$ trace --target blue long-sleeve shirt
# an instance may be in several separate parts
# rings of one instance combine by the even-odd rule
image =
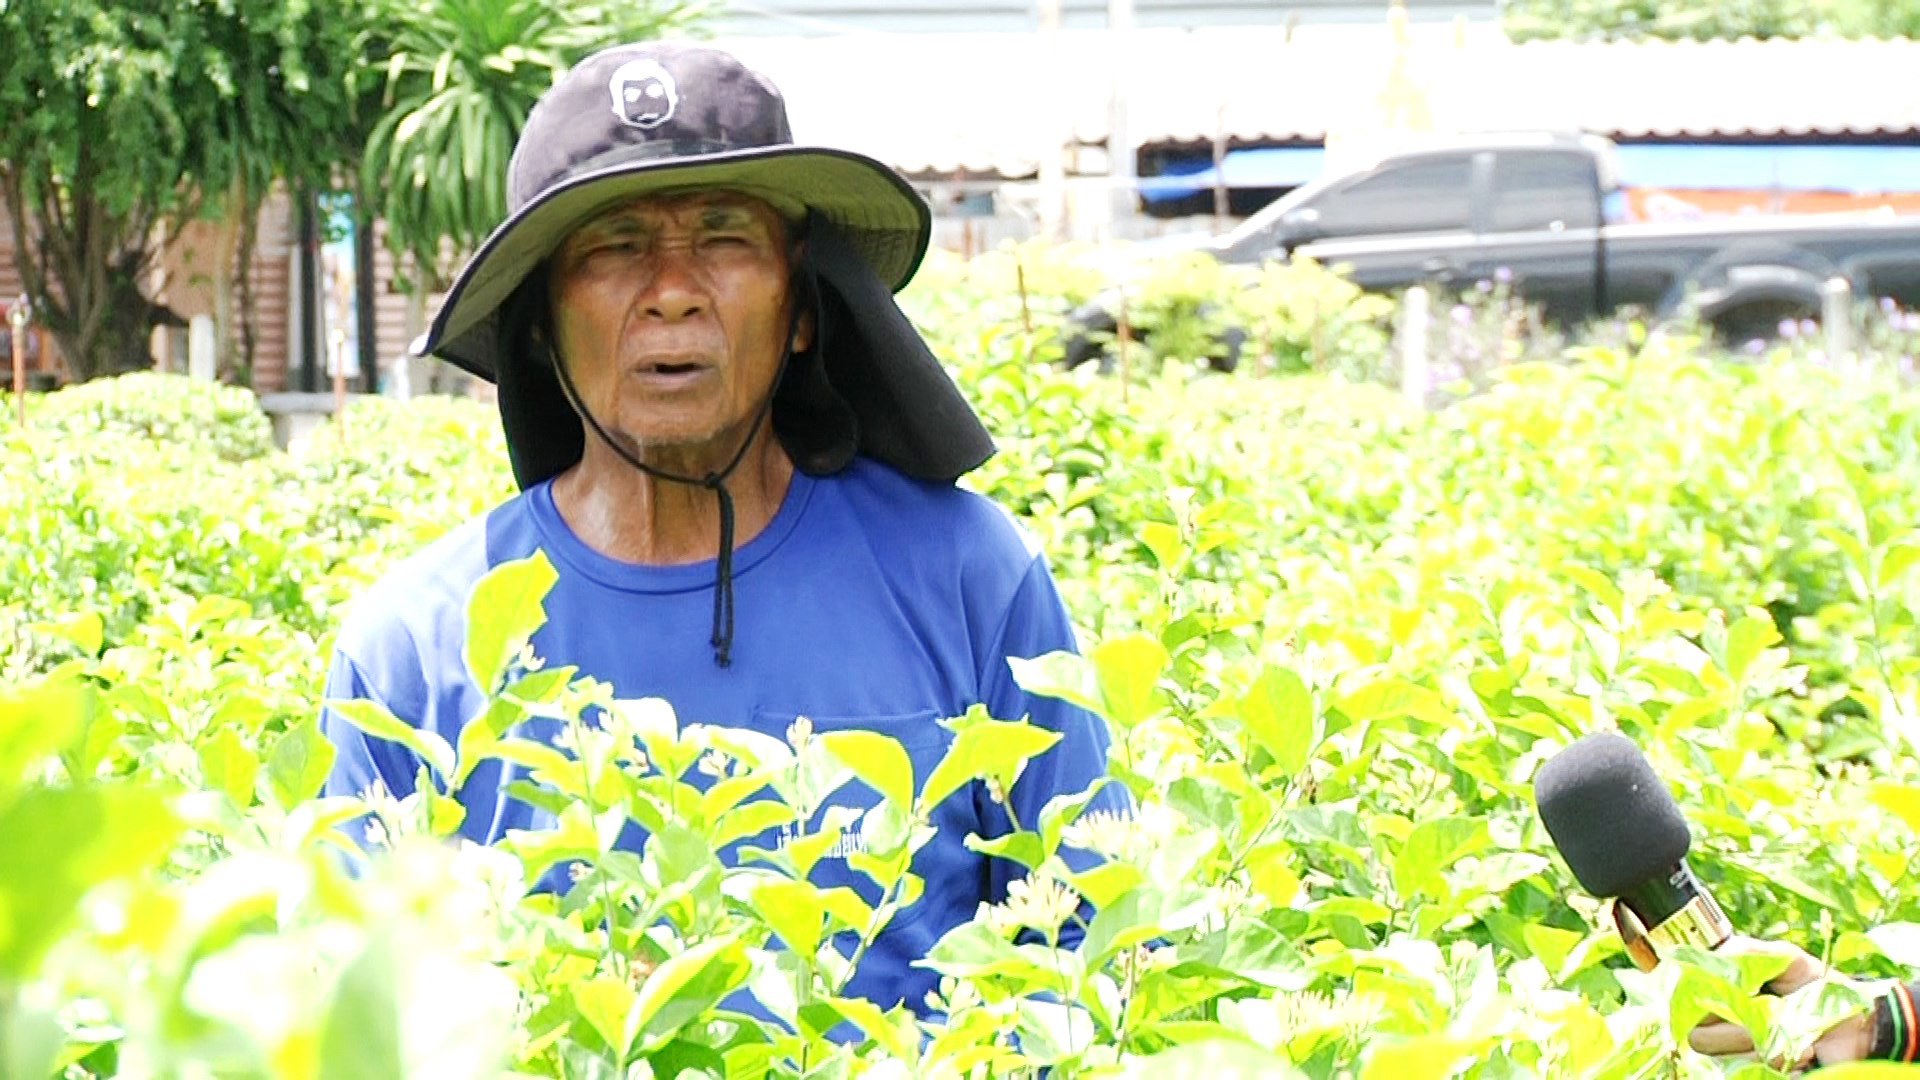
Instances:
[[[734,554],[735,630],[731,666],[717,666],[711,644],[715,563],[644,567],[607,558],[581,543],[556,512],[548,484],[536,485],[409,559],[361,600],[341,630],[326,697],[377,699],[403,720],[458,744],[459,731],[486,700],[464,667],[465,608],[472,585],[491,567],[544,550],[559,574],[532,650],[548,666],[570,665],[612,686],[616,698],[662,697],[683,722],[748,728],[780,739],[801,715],[819,732],[859,728],[892,736],[905,747],[922,784],[953,738],[937,721],[981,704],[998,719],[1026,718],[1063,736],[1053,749],[1029,763],[1007,799],[1021,823],[1033,829],[1048,798],[1082,790],[1104,774],[1108,736],[1099,718],[1059,701],[1027,695],[1014,682],[1007,659],[1075,648],[1073,630],[1041,556],[1012,518],[986,499],[950,486],[920,483],[866,459],[825,478],[796,473],[775,519]],[[938,977],[915,964],[946,931],[972,917],[980,901],[999,902],[1022,868],[966,849],[967,835],[998,836],[1009,830],[1008,814],[975,782],[943,802],[931,817],[938,834],[914,858],[925,892],[879,936],[847,990],[884,1006],[903,1001],[917,1010]],[[338,751],[328,793],[360,794],[377,780],[397,796],[411,793],[420,762],[398,743],[370,738],[328,710],[322,726]],[[510,830],[551,828],[554,816],[504,793],[525,770],[492,760],[478,768],[456,795],[467,812],[460,833],[479,844],[494,844]],[[872,902],[878,890],[844,858],[860,845],[853,836],[817,865],[811,879],[818,886],[850,885]],[[829,804],[865,809],[878,797],[858,781],[843,786]],[[550,740],[558,728],[533,720],[515,735]],[[1111,784],[1094,806],[1123,804],[1120,787]],[[621,844],[637,849],[645,834],[630,826]],[[556,868],[545,886],[564,889],[563,868]]]

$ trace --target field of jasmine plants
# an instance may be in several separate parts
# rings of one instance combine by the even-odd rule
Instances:
[[[314,724],[329,641],[347,602],[395,560],[511,492],[495,416],[458,399],[360,404],[296,455],[278,451],[250,392],[154,375],[122,376],[29,399],[29,424],[0,436],[0,1078],[995,1077],[1768,1077],[1860,999],[1844,987],[1783,998],[1753,995],[1779,964],[1684,952],[1642,975],[1550,845],[1530,799],[1539,764],[1584,732],[1617,729],[1640,743],[1694,827],[1693,868],[1744,932],[1796,941],[1841,971],[1873,978],[1920,970],[1920,634],[1920,407],[1907,314],[1865,310],[1859,355],[1825,357],[1818,333],[1724,350],[1674,327],[1547,331],[1494,283],[1434,322],[1441,382],[1418,396],[1394,388],[1391,305],[1304,264],[1243,281],[1198,265],[1144,285],[1133,312],[1154,335],[1106,373],[1057,370],[1054,316],[1098,286],[1065,255],[1025,249],[930,266],[904,299],[998,434],[1002,453],[965,482],[1011,509],[1044,546],[1082,632],[1083,655],[1030,658],[1015,668],[1027,687],[1092,707],[1114,735],[1109,771],[1139,808],[1130,819],[1078,815],[1085,798],[1060,798],[1020,833],[978,841],[1031,869],[1030,883],[943,939],[923,961],[943,976],[930,1019],[839,995],[847,960],[912,895],[911,862],[930,805],[967,783],[1006,783],[1048,738],[1016,717],[952,717],[946,761],[919,777],[885,738],[793,730],[784,741],[678,722],[669,702],[618,702],[568,668],[518,664],[550,572],[539,560],[502,567],[474,594],[467,657],[493,705],[451,746],[365,713],[368,729],[408,739],[446,782],[405,800],[317,798],[332,752]],[[715,852],[765,825],[765,789],[799,812],[840,782],[878,791],[858,863],[889,902],[807,883],[838,829],[802,838],[760,864],[725,866]],[[561,826],[491,850],[452,846],[458,781],[488,757],[533,765]],[[1765,1052],[1759,1060],[1710,1060],[1687,1049],[1686,1031],[1711,1013],[1743,1021]],[[1238,371],[1213,373],[1197,362],[1226,316],[1251,334]],[[515,737],[526,716],[561,717],[571,734],[559,750]],[[371,808],[383,843],[365,858],[338,827]],[[565,896],[527,888],[562,859],[588,867]],[[639,855],[610,848],[628,817],[656,825]],[[778,1018],[758,1021],[727,1006],[744,987]],[[1057,858],[1063,844],[1105,857],[1077,873]]]

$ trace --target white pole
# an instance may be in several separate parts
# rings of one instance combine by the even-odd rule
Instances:
[[[1431,297],[1425,287],[1416,286],[1405,290],[1401,311],[1401,387],[1405,400],[1425,408],[1430,375],[1427,349],[1431,322]]]
[[[1845,278],[1836,276],[1827,280],[1822,286],[1822,325],[1825,348],[1829,364],[1838,367],[1849,362],[1853,355],[1852,328],[1852,293],[1850,284]]]
[[[1130,130],[1128,81],[1133,68],[1134,0],[1108,0],[1111,74],[1111,95],[1107,145],[1109,162],[1111,234],[1119,235],[1128,225],[1135,211],[1135,190],[1137,186],[1137,164]]]
[[[1064,144],[1059,103],[1061,96],[1057,90],[1062,59],[1059,48],[1059,33],[1062,15],[1062,0],[1038,0],[1039,64],[1042,73],[1040,81],[1046,92],[1035,105],[1042,111],[1042,121],[1038,126],[1041,135],[1038,153],[1039,218],[1042,236],[1047,240],[1057,242],[1064,239],[1066,187],[1063,156]]]

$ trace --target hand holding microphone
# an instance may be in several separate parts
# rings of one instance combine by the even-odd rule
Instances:
[[[1789,968],[1770,982],[1768,990],[1784,996],[1830,975],[1819,961],[1792,944],[1736,936],[1721,908],[1694,878],[1686,861],[1691,839],[1684,817],[1638,747],[1617,733],[1585,735],[1542,765],[1534,784],[1536,806],[1552,840],[1583,888],[1597,897],[1613,898],[1612,915],[1632,960],[1644,971],[1658,964],[1657,947],[1688,945],[1731,953],[1786,956]],[[1841,1021],[1805,1052],[1798,1065],[1870,1059],[1914,1061],[1920,1054],[1920,1020],[1913,1005],[1915,990],[1897,985],[1867,1013]],[[1748,1053],[1755,1049],[1749,1033],[1737,1025],[1716,1018],[1690,1031],[1689,1041],[1699,1052],[1718,1055]]]
[[[1547,831],[1582,887],[1597,897],[1614,898],[1614,918],[1636,964],[1647,969],[1658,959],[1654,948],[1687,945],[1714,950],[1734,933],[1721,908],[1694,878],[1686,861],[1691,839],[1684,817],[1636,745],[1621,735],[1603,732],[1583,737],[1554,756],[1540,768],[1534,786],[1536,805]]]

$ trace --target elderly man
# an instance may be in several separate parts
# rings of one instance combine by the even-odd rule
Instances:
[[[951,737],[936,721],[981,704],[1000,719],[1027,717],[1063,736],[999,802],[980,789],[959,791],[933,814],[938,835],[915,856],[926,890],[877,941],[847,989],[879,1002],[920,1005],[935,976],[913,965],[940,936],[1004,894],[1018,866],[969,851],[964,839],[1036,822],[1049,797],[1083,790],[1104,774],[1107,736],[1095,716],[1019,690],[1006,660],[1074,647],[1071,627],[1042,558],[1005,512],[953,483],[993,451],[983,427],[891,297],[915,271],[930,238],[929,210],[901,177],[866,156],[793,145],[779,92],[724,52],[660,43],[617,47],[582,61],[532,111],[509,168],[510,215],[465,267],[436,318],[423,347],[498,385],[505,434],[520,494],[409,560],[360,602],[338,640],[327,697],[377,699],[405,721],[453,741],[484,700],[463,669],[464,605],[473,583],[492,566],[542,550],[558,572],[534,651],[611,685],[620,698],[663,697],[685,718],[783,736],[800,716],[816,730],[867,729],[899,739],[923,779]],[[329,711],[324,726],[339,750],[330,792],[411,791],[420,762],[397,744],[367,737]],[[463,835],[482,844],[553,818],[506,793],[522,770],[487,766],[462,787]],[[816,884],[868,884],[847,866],[845,843],[815,869]]]

